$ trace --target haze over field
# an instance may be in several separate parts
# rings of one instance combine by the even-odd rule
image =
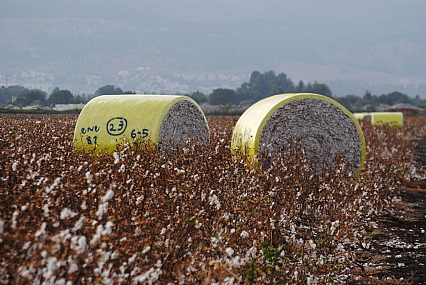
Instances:
[[[248,79],[253,70],[283,72],[296,83],[300,80],[311,82],[316,81],[327,84],[337,97],[349,94],[363,95],[367,89],[378,95],[398,90],[412,96],[419,95],[426,99],[426,1],[393,1],[387,0],[365,1],[303,1],[184,0],[180,1],[96,0],[0,0],[0,86],[16,84],[37,87],[48,90],[57,86],[76,92],[93,92],[102,85],[112,84],[125,90],[169,93],[197,91],[207,92],[220,87],[235,89]]]

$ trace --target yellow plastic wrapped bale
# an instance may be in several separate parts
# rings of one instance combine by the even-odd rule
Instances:
[[[74,138],[75,149],[112,151],[116,150],[118,145],[132,144],[138,140],[145,139],[158,144],[159,150],[164,150],[172,144],[183,143],[193,140],[203,144],[208,142],[209,131],[207,121],[201,109],[196,102],[187,96],[165,95],[103,95],[93,99],[84,107],[79,116],[75,127]]]
[[[383,125],[401,127],[403,126],[403,113],[401,112],[371,112],[369,113],[354,113],[354,115],[357,119],[370,121],[373,125],[377,125],[378,126]]]
[[[371,113],[363,112],[361,113],[353,113],[353,115],[356,119],[361,120],[367,119],[365,118]]]
[[[231,145],[232,149],[256,161],[259,155],[262,160],[274,158],[281,150],[285,150],[290,145],[297,145],[303,148],[306,158],[312,163],[316,165],[316,169],[322,169],[324,165],[331,165],[336,155],[342,155],[346,161],[348,170],[361,170],[364,162],[365,154],[365,140],[360,126],[357,119],[341,105],[332,99],[321,95],[306,93],[301,94],[284,94],[272,96],[259,101],[244,112],[238,121],[234,129]]]

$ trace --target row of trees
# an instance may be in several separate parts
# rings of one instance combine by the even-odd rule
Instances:
[[[296,86],[284,72],[276,75],[274,71],[270,71],[262,73],[255,71],[251,74],[249,82],[245,82],[238,88],[236,90],[220,88],[213,91],[208,97],[197,91],[189,96],[199,103],[207,102],[213,105],[230,104],[251,104],[270,96],[285,93],[298,93],[302,92],[319,94],[332,97],[332,93],[329,87],[325,84],[315,82],[306,84],[301,80]]]
[[[73,104],[86,103],[93,98],[100,95],[109,94],[136,94],[130,91],[123,92],[122,88],[115,87],[112,85],[108,85],[101,87],[96,91],[94,95],[78,95],[74,96],[69,90],[62,90],[58,87],[54,88],[48,99],[46,92],[36,89],[31,89],[31,90],[21,86],[12,86],[6,87],[4,86],[0,87],[0,99],[3,104],[12,103],[13,100],[14,105],[21,106],[25,106],[36,105],[40,106],[60,104]]]
[[[236,91],[222,88],[216,89],[208,96],[196,91],[189,96],[199,103],[207,102],[213,105],[236,104],[250,104],[272,95],[286,93],[311,93],[320,94],[334,99],[339,102],[351,111],[358,111],[363,110],[374,111],[376,107],[382,104],[394,105],[400,103],[406,103],[421,107],[425,107],[426,101],[421,99],[418,94],[414,99],[400,92],[395,91],[388,94],[377,95],[373,95],[367,90],[364,96],[351,95],[347,95],[343,97],[333,97],[332,90],[325,84],[316,82],[305,84],[302,80],[296,85],[283,73],[276,75],[274,71],[262,73],[254,71],[250,77],[250,81],[242,84]]]
[[[198,91],[188,95],[199,103],[208,103],[213,105],[232,104],[247,104],[254,103],[262,99],[275,94],[298,92],[307,92],[320,94],[331,97],[332,93],[329,87],[325,84],[315,82],[306,84],[302,80],[296,85],[283,73],[276,75],[274,71],[270,71],[262,73],[255,71],[251,75],[249,82],[245,82],[236,90],[222,88],[216,89],[208,96]],[[36,105],[80,103],[84,103],[94,97],[105,94],[135,94],[129,90],[125,92],[120,88],[113,85],[106,85],[98,89],[93,95],[85,96],[78,95],[74,97],[71,92],[67,90],[61,90],[57,87],[53,90],[51,95],[47,99],[47,93],[36,89],[29,90],[24,87],[17,86],[3,87],[0,88],[0,97],[4,105],[5,104],[12,101],[12,96],[16,97],[15,104],[21,106]]]
[[[380,105],[386,104],[387,105],[393,105],[401,103],[410,104],[418,107],[425,108],[426,100],[421,99],[419,95],[418,95],[413,98],[403,93],[396,91],[387,94],[377,95],[372,95],[368,89],[363,97],[355,95],[347,95],[343,97],[339,97],[333,98],[340,103],[348,109],[352,111],[357,111],[362,110],[373,111]]]
[[[251,74],[249,82],[244,82],[240,87],[235,90],[223,88],[214,89],[211,94],[206,95],[198,91],[186,95],[190,97],[200,104],[204,103],[208,103],[212,105],[252,104],[262,99],[276,94],[289,93],[314,93],[333,98],[352,111],[365,109],[366,107],[372,110],[380,104],[410,103],[416,106],[424,107],[426,102],[417,95],[414,99],[404,94],[396,91],[391,93],[378,96],[372,95],[370,91],[366,91],[365,95],[361,97],[356,95],[347,95],[343,97],[333,97],[332,90],[325,84],[316,82],[305,84],[302,80],[296,85],[292,81],[284,72],[276,75],[274,71],[270,71],[262,73],[255,71]],[[4,104],[12,102],[12,97],[16,98],[14,104],[18,106],[67,104],[76,103],[86,103],[94,97],[106,94],[135,94],[135,92],[129,91],[124,92],[122,89],[113,85],[106,85],[99,88],[94,94],[88,95],[78,95],[74,96],[69,90],[62,90],[56,87],[47,99],[47,92],[35,89],[30,90],[21,86],[0,87],[0,101]]]

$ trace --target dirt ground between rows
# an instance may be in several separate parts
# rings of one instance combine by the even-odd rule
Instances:
[[[387,214],[379,218],[379,224],[378,228],[373,230],[373,244],[371,249],[367,252],[363,252],[359,257],[359,261],[365,273],[375,275],[382,277],[389,277],[394,280],[408,281],[408,284],[426,284],[426,183],[422,183],[422,188],[412,188],[405,187],[401,189],[401,201],[395,202],[395,208]]]
[[[426,138],[413,141],[414,151],[414,159],[417,165],[417,173],[419,178],[410,181],[406,181],[405,185],[400,189],[400,200],[395,202],[393,209],[389,209],[388,213],[379,217],[377,229],[371,229],[373,240],[372,247],[368,250],[363,250],[358,256],[358,265],[365,274],[379,277],[384,281],[388,280],[389,284],[426,284]]]

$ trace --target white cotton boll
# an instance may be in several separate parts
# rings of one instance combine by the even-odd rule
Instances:
[[[144,254],[150,251],[151,247],[149,246],[148,246],[144,248],[142,252],[142,254]]]
[[[18,163],[16,160],[12,165],[12,170],[15,171],[17,170]]]
[[[20,274],[22,277],[27,278],[31,277],[31,272],[28,268],[24,267],[20,267],[22,268],[19,268]]]
[[[66,280],[64,278],[60,278],[62,279],[56,280],[54,284],[57,285],[65,285],[66,284]]]
[[[312,276],[308,276],[306,282],[307,280],[307,285],[315,285],[319,284],[319,280],[318,277]]]
[[[71,243],[70,247],[71,249],[75,249],[77,244],[78,244],[78,242],[79,236],[73,236],[71,239]]]
[[[123,164],[120,166],[119,173],[121,172],[125,172],[125,168],[126,168],[124,164]]]
[[[48,279],[54,275],[54,272],[57,268],[57,258],[55,257],[50,257],[48,260],[47,267],[44,269],[43,276],[46,279]]]
[[[52,237],[51,240],[55,242],[60,242],[60,241],[64,242],[72,237],[70,233],[69,234],[69,229],[67,229],[60,232],[60,233]]]
[[[115,161],[114,159],[114,164],[118,164],[120,161],[120,157],[118,153],[116,152],[114,152],[113,154]]]
[[[14,229],[16,228],[17,222],[16,220],[19,214],[19,211],[17,210],[16,209],[12,215],[12,226],[10,226]]]
[[[72,263],[69,268],[67,272],[69,274],[71,274],[77,271],[78,269],[78,265],[76,263]]]
[[[72,231],[75,232],[81,228],[83,224],[84,219],[85,221],[85,216],[81,216],[77,222],[75,223],[73,228]]]
[[[76,250],[77,253],[82,254],[86,252],[87,248],[87,240],[85,236],[80,236],[78,240],[78,245],[75,250]]]
[[[130,264],[134,262],[137,256],[137,254],[134,254],[133,256],[128,259],[128,263]]]
[[[103,225],[98,225],[97,230],[96,228],[96,232],[93,236],[92,241],[91,239],[90,244],[92,244],[96,243],[100,239],[102,231],[104,230]]]
[[[0,220],[0,233],[3,233],[4,229],[4,221],[2,220]]]
[[[47,256],[48,252],[45,250],[40,253],[40,254],[43,259],[45,259]]]
[[[119,256],[119,255],[115,250],[111,255],[111,259],[114,260],[118,258]]]
[[[245,238],[249,237],[249,233],[247,231],[243,230],[240,235],[241,237]]]
[[[229,247],[225,249],[225,251],[230,257],[234,254],[234,250],[230,247]]]
[[[40,236],[45,235],[46,231],[45,230],[46,226],[46,222],[43,222],[40,229],[35,233],[35,236],[36,238]]]
[[[215,205],[215,208],[218,210],[220,210],[221,205],[218,198],[214,193],[213,196],[212,196],[208,198],[209,200],[209,204],[211,205]]]
[[[100,217],[98,218],[101,219],[103,215],[107,212],[107,207],[108,203],[103,203],[98,206],[98,209],[95,214]]]
[[[252,246],[246,253],[246,258],[255,258],[257,253],[257,248],[254,246]]]
[[[110,189],[111,190],[108,190],[106,194],[101,198],[102,202],[104,202],[108,201],[112,199],[114,195],[114,191]]]
[[[161,233],[159,234],[164,235],[166,232],[166,228],[162,228]]]
[[[87,209],[86,201],[83,201],[83,202],[80,207],[80,208],[84,210]]]
[[[109,235],[112,231],[113,223],[110,221],[108,221],[105,226],[105,229],[102,231],[102,235]]]
[[[298,271],[294,271],[293,276],[295,280],[298,280],[298,273],[299,275]]]
[[[333,221],[330,229],[331,233],[329,234],[333,235],[335,231],[339,226],[340,222],[339,220],[338,220],[334,222]]]
[[[77,215],[78,214],[74,212],[68,208],[63,208],[61,211],[60,215],[60,219],[62,219],[63,220],[68,218],[71,217],[71,218]]]
[[[222,284],[227,285],[233,285],[235,281],[235,277],[225,277]]]
[[[187,270],[190,274],[191,273],[198,271],[192,266],[190,264],[187,268]]]
[[[104,279],[103,277],[102,283],[106,285],[113,285],[114,283],[115,282],[111,279],[106,277]]]
[[[243,263],[240,262],[240,256],[237,256],[233,258],[232,262],[232,266],[238,267],[239,266]]]
[[[134,281],[137,283],[148,283],[146,282],[145,282],[149,277],[151,274],[152,273],[154,273],[154,268],[150,268],[148,271],[141,275],[135,277]]]
[[[91,180],[93,177],[90,172],[91,171],[87,171],[85,174],[85,176],[87,180],[87,184],[90,184],[91,182]]]
[[[344,252],[345,252],[345,248],[340,242],[337,247],[337,251]]]
[[[173,169],[178,173],[176,174],[181,174],[185,173],[185,170],[184,169],[180,169],[176,167],[176,168]]]
[[[41,184],[45,179],[46,178],[42,177],[40,178],[39,178],[38,182],[35,184],[38,186],[42,185]]]
[[[49,194],[53,189],[59,185],[60,179],[59,177],[55,179],[53,184],[52,185],[45,188],[46,193],[48,193]]]
[[[204,225],[202,223],[197,220],[196,223],[195,227],[198,229],[202,227]]]

